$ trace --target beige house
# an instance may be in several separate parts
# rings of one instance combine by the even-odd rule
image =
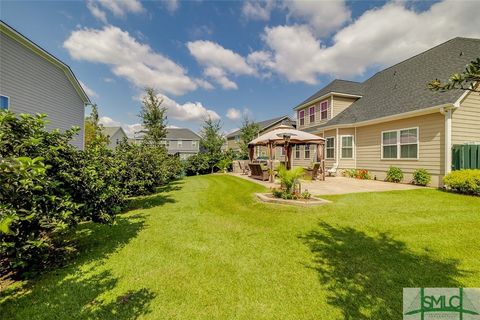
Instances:
[[[258,122],[257,123],[259,130],[259,135],[263,134],[276,128],[281,125],[288,125],[294,127],[296,123],[287,116],[283,116]],[[240,147],[239,145],[241,133],[239,129],[226,136],[226,149],[229,150],[240,151]],[[255,150],[255,157],[267,157],[267,149],[263,146],[258,146]],[[283,152],[279,146],[276,152],[279,158]]]
[[[432,185],[439,187],[442,183],[442,177],[451,170],[452,162],[451,149],[453,144],[476,143],[480,142],[480,93],[458,90],[443,92],[436,92],[427,89],[427,83],[436,78],[446,80],[453,73],[463,71],[467,63],[480,56],[480,39],[455,38],[377,73],[362,83],[340,80],[335,80],[301,103],[293,109],[297,112],[297,129],[316,134],[326,139],[326,168],[338,165],[339,170],[348,168],[367,169],[377,179],[384,180],[386,172],[390,166],[396,166],[402,169],[405,175],[404,182],[411,182],[413,171],[419,168],[426,168],[432,174]],[[299,146],[292,152],[293,164],[304,165],[311,162],[313,156],[310,152],[306,152],[307,146]]]

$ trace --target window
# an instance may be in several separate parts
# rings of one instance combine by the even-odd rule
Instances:
[[[407,129],[403,129],[391,131],[382,132],[382,159],[418,159],[418,128],[409,128]]]
[[[300,145],[295,145],[295,159],[300,159],[300,151],[301,153]]]
[[[301,110],[303,111],[299,111],[299,122],[300,126],[303,126],[305,123],[304,119],[305,115],[305,110]]]
[[[166,140],[166,147],[168,148],[170,145],[170,141],[168,140]]]
[[[313,106],[309,108],[309,116],[310,120],[309,118],[310,121],[308,122],[313,123],[315,122],[315,106]]]
[[[327,119],[328,115],[328,100],[323,102],[322,102],[320,107],[321,115],[321,120]]]
[[[177,145],[178,147],[182,147],[183,143],[183,141],[179,140],[178,142],[177,140]]]
[[[353,158],[353,136],[349,135],[351,136],[341,136],[341,158],[345,159],[349,159]]]
[[[388,132],[383,132],[382,135],[382,144],[383,154],[382,158],[389,159],[397,159],[397,148],[398,150],[397,141],[398,143],[397,136],[398,131],[392,131]]]
[[[310,159],[311,151],[310,153],[310,148],[311,146],[307,144],[307,145],[304,146],[304,158],[306,159]]]
[[[235,136],[235,142],[237,142],[237,144],[240,140],[240,136]]]
[[[1,95],[0,96],[0,110],[8,110],[9,106],[9,97]]]
[[[197,145],[197,141],[192,141],[192,147],[196,147]]]
[[[326,140],[326,158],[329,159],[334,159],[335,157],[335,138],[333,137],[327,137]]]

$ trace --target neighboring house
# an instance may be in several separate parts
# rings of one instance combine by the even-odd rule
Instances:
[[[15,113],[43,113],[48,115],[47,129],[53,129],[57,128],[63,131],[75,126],[80,127],[80,132],[71,143],[83,150],[84,142],[84,113],[85,105],[91,102],[70,68],[64,63],[0,20],[0,109],[8,109]]]
[[[404,182],[410,182],[414,169],[425,168],[432,174],[432,185],[441,186],[443,176],[450,171],[452,166],[451,155],[452,144],[461,144],[480,141],[480,93],[457,90],[445,92],[436,92],[427,89],[427,83],[436,78],[446,80],[452,73],[461,72],[469,62],[480,56],[480,39],[455,38],[377,73],[362,83],[340,80],[335,80],[301,103],[294,109],[297,113],[297,128],[324,137],[326,141],[326,167],[332,167],[336,162],[340,169],[353,168],[367,169],[378,179],[385,179],[385,173],[391,165],[402,169],[405,174]],[[310,162],[313,155],[305,153],[305,146],[300,146],[292,154],[294,164],[302,165],[306,162]]]
[[[172,155],[178,155],[183,161],[189,157],[198,153],[200,149],[200,141],[201,137],[189,129],[183,128],[167,128],[167,135],[165,143],[168,153]],[[135,138],[129,139],[129,142],[137,144],[143,140],[143,134],[136,134]]]
[[[259,129],[259,135],[272,130],[276,128],[281,125],[289,125],[295,128],[296,122],[292,120],[287,116],[283,116],[259,122],[257,122]],[[226,150],[240,151],[240,141],[241,131],[237,130],[226,136],[227,140],[226,145]],[[267,156],[267,148],[258,146],[255,150],[255,157],[263,157]],[[283,152],[279,150],[282,148],[278,148],[277,153]]]
[[[108,147],[112,149],[114,149],[124,138],[128,138],[122,127],[118,126],[119,127],[104,127],[104,128],[103,132],[108,139]]]

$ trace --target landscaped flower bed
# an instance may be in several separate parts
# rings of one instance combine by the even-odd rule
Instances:
[[[312,196],[307,199],[303,198],[289,199],[280,198],[276,197],[273,193],[255,193],[255,196],[261,201],[269,203],[284,204],[300,206],[316,206],[325,204],[330,203],[330,201]]]

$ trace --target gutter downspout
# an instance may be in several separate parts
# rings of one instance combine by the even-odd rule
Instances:
[[[445,165],[444,172],[445,176],[452,171],[452,114],[454,110],[459,107],[454,104],[454,105],[443,107],[440,109],[440,113],[444,115],[444,130],[445,134],[444,149],[444,156],[445,160],[444,167]]]

